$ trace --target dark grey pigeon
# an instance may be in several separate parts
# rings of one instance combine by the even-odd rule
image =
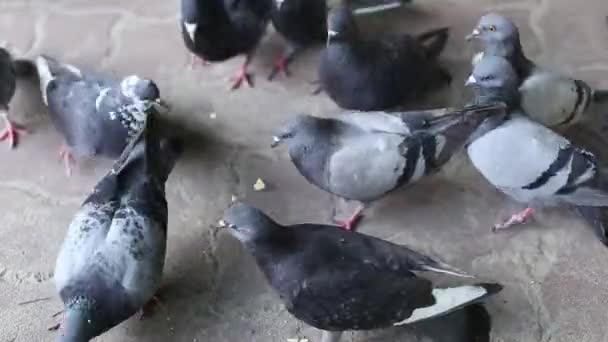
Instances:
[[[224,61],[238,55],[246,55],[246,59],[235,78],[231,89],[237,89],[244,82],[252,86],[251,76],[247,70],[253,54],[265,32],[270,16],[272,0],[181,0],[181,22],[182,34],[186,47],[196,56],[206,61]]]
[[[272,72],[269,76],[269,80],[274,79],[278,73],[282,73],[286,76],[290,76],[288,66],[302,49],[308,46],[325,41],[327,38],[327,17],[328,5],[326,0],[273,0],[273,4],[271,18],[275,30],[283,36],[287,44],[286,52],[275,61],[275,65]],[[389,0],[360,0],[356,1],[350,1],[355,15],[376,13],[398,8],[405,2],[410,2],[410,0],[401,1]]]
[[[67,173],[71,175],[71,164],[74,160],[72,155],[77,157],[88,156],[102,156],[116,159],[128,144],[130,139],[140,131],[148,114],[167,106],[161,101],[159,89],[154,82],[134,75],[119,80],[92,71],[82,70],[72,65],[59,62],[47,56],[39,56],[35,61],[40,80],[40,85],[43,99],[48,108],[52,122],[65,139],[65,143],[60,153],[64,160]]]
[[[374,237],[358,233],[348,233],[335,226],[308,224],[281,226],[259,210],[245,204],[239,203],[226,210],[223,221],[232,235],[242,242],[245,248],[254,258],[273,289],[277,291],[287,310],[298,319],[307,324],[323,331],[322,342],[338,342],[343,331],[352,330],[371,330],[412,323],[441,316],[485,299],[501,290],[503,286],[496,284],[467,285],[449,288],[435,288],[430,280],[416,276],[413,272],[429,271],[460,276],[467,276],[453,267],[412,250]]]
[[[326,40],[327,34],[327,5],[326,0],[273,0],[272,15],[272,23],[276,30],[285,38],[287,45],[286,51],[281,57],[276,60],[274,68],[268,79],[272,80],[280,71],[287,76],[289,75],[288,66],[300,50],[306,47]]]
[[[0,117],[5,124],[4,128],[0,133],[0,141],[7,140],[10,148],[15,148],[19,135],[23,135],[27,132],[8,119],[9,109],[9,104],[15,94],[16,88],[16,82],[18,77],[26,77],[36,73],[31,61],[23,60],[14,60],[8,50],[0,47]]]
[[[393,115],[382,112],[360,113],[346,113],[334,118],[321,118],[308,115],[299,115],[278,130],[274,138],[273,147],[285,141],[292,161],[299,171],[308,181],[322,189],[343,198],[368,203],[381,197],[400,186],[416,182],[422,177],[436,172],[459,150],[482,120],[489,116],[504,114],[504,107],[501,103],[488,105],[474,106],[436,117],[424,112],[406,112]],[[344,228],[351,229],[363,207],[351,218],[342,224]]]
[[[525,56],[520,40],[519,29],[509,18],[495,13],[483,15],[474,31],[466,38],[470,40],[474,39],[482,41],[483,51],[474,58],[473,65],[485,55],[497,56],[505,58],[510,61],[519,78],[520,88],[521,108],[530,118],[546,126],[553,127],[565,127],[576,123],[595,113],[604,115],[607,109],[605,104],[608,100],[608,91],[604,90],[592,89],[586,82],[569,77],[552,70],[541,68]]]
[[[532,215],[536,206],[574,205],[581,208],[608,207],[608,194],[603,185],[605,181],[598,168],[596,158],[592,153],[574,145],[564,137],[527,117],[517,106],[517,76],[515,70],[506,59],[494,56],[485,56],[475,67],[466,84],[475,88],[478,103],[502,101],[511,105],[508,117],[504,118],[493,117],[486,120],[473,135],[467,149],[468,154],[473,164],[486,179],[498,189],[520,203],[526,204],[527,208],[520,213],[513,215],[507,222],[496,224],[495,229],[502,229],[513,225],[522,223]],[[593,224],[604,243],[608,242],[604,227]],[[591,209],[581,209],[586,213],[585,217],[592,217]]]
[[[328,36],[327,47],[322,55],[318,71],[322,89],[342,108],[367,111],[389,109],[403,104],[406,99],[422,95],[430,91],[438,89],[442,84],[447,84],[451,79],[447,71],[438,64],[437,58],[444,48],[448,38],[448,28],[437,29],[414,36],[406,35],[385,35],[371,39],[362,37],[349,7],[343,5],[331,10],[328,20]]]
[[[57,259],[54,275],[56,287],[65,306],[64,318],[56,341],[75,342],[88,341],[110,329],[133,315],[152,299],[161,282],[165,256],[167,232],[167,203],[165,197],[165,183],[181,151],[180,143],[176,140],[164,138],[159,135],[157,118],[151,114],[147,119],[146,128],[131,143],[109,173],[100,181],[83,204],[70,225]]]

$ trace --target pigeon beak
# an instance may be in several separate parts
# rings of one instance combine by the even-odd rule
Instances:
[[[273,140],[270,146],[272,147],[270,148],[274,148],[278,146],[282,141],[282,139],[276,136],[273,136]]]
[[[471,86],[477,84],[477,81],[473,75],[470,75],[466,82],[465,81],[465,86]]]
[[[481,34],[481,30],[480,32],[479,28],[475,28],[472,32],[472,33],[466,36],[465,39],[466,41],[470,41],[477,38]]]

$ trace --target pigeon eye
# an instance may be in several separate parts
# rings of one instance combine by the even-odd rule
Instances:
[[[480,79],[483,81],[488,81],[493,79],[493,76],[491,75],[487,75],[489,76],[485,76]]]
[[[494,32],[497,30],[496,26],[494,25],[492,25],[488,27],[488,30]]]

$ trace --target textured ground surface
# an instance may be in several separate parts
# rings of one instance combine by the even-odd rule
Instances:
[[[231,237],[213,235],[210,229],[234,194],[245,198],[285,222],[329,222],[332,202],[328,195],[308,185],[288,161],[285,151],[268,149],[272,128],[291,113],[304,112],[330,116],[338,110],[325,96],[311,97],[309,81],[316,79],[317,51],[310,51],[293,66],[293,78],[270,83],[263,78],[269,72],[271,58],[281,51],[282,40],[269,32],[252,67],[258,76],[255,88],[227,94],[225,80],[242,59],[191,71],[184,67],[189,58],[178,33],[178,1],[144,0],[119,1],[55,0],[0,0],[0,38],[9,41],[16,52],[30,57],[43,52],[80,65],[90,65],[120,75],[136,73],[155,78],[174,109],[173,119],[187,123],[204,139],[192,139],[190,149],[169,180],[170,227],[163,299],[166,306],[144,322],[133,318],[101,337],[97,341],[282,341],[297,337],[318,341],[318,332],[295,321],[284,311],[249,258]],[[489,233],[496,216],[514,207],[473,171],[461,155],[440,174],[409,189],[399,191],[372,207],[362,224],[361,231],[406,244],[506,286],[503,292],[487,304],[493,319],[492,341],[608,341],[608,252],[573,214],[565,210],[544,211],[526,228],[500,234]],[[45,329],[57,321],[50,316],[61,309],[52,281],[55,258],[66,228],[84,196],[109,167],[109,160],[84,161],[71,179],[66,178],[56,156],[60,138],[51,126],[34,87],[24,84],[13,102],[12,117],[32,130],[14,152],[0,147],[0,341],[51,341],[55,335]],[[462,41],[483,11],[494,9],[512,16],[521,27],[525,50],[535,60],[573,74],[596,85],[608,85],[608,31],[605,21],[608,5],[605,0],[572,1],[568,0],[418,0],[415,6],[378,18],[367,18],[361,22],[372,30],[388,29],[415,32],[442,24],[453,27],[451,41],[443,58],[455,75],[452,90],[441,93],[431,105],[457,104],[464,101],[461,86],[468,70],[467,61],[474,50]],[[346,341],[455,341],[454,333],[440,328],[442,321],[427,325],[361,334],[346,334]],[[268,182],[268,191],[254,192],[252,186],[259,176]],[[572,133],[600,146],[599,139],[578,128]],[[51,298],[31,304],[19,303],[45,297]],[[339,207],[338,213],[345,216],[348,208]],[[437,331],[449,337],[437,337]]]

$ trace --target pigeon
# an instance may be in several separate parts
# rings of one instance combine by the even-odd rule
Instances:
[[[47,105],[52,122],[66,140],[60,151],[60,155],[64,162],[68,176],[72,171],[71,164],[74,163],[74,156],[102,156],[112,158],[118,158],[131,139],[140,131],[148,114],[157,111],[165,111],[169,107],[161,100],[158,86],[152,81],[132,75],[119,80],[91,71],[82,70],[72,65],[59,62],[49,56],[38,56],[35,61],[40,83],[43,101]]]
[[[26,77],[36,73],[31,61],[23,59],[13,59],[9,51],[0,47],[0,80],[2,80],[0,83],[0,118],[4,121],[5,125],[4,129],[0,133],[0,141],[7,140],[10,148],[15,148],[19,135],[25,135],[26,131],[9,120],[8,116],[9,112],[9,104],[15,94],[16,88],[16,82],[18,77]]]
[[[316,43],[325,41],[327,36],[327,5],[326,0],[273,0],[271,16],[273,25],[276,31],[282,35],[287,42],[287,48],[285,54],[277,59],[272,72],[267,79],[272,80],[277,74],[281,71],[285,76],[289,76],[288,65],[302,48]]]
[[[568,204],[580,207],[601,207],[608,206],[608,194],[602,186],[605,181],[598,168],[596,157],[590,152],[574,145],[570,141],[546,127],[528,118],[517,106],[517,101],[513,99],[518,93],[516,72],[510,63],[505,58],[487,55],[477,64],[467,82],[468,86],[474,87],[477,98],[475,102],[481,104],[487,101],[500,101],[510,104],[508,115],[504,117],[491,117],[485,120],[472,135],[466,149],[471,162],[482,175],[495,187],[518,202],[526,204],[526,209],[514,215],[508,221],[495,225],[494,230],[502,229],[525,222],[533,214],[535,206],[556,206]]]
[[[152,299],[160,285],[165,258],[168,214],[165,193],[165,183],[181,151],[181,141],[160,136],[157,119],[153,114],[146,118],[145,127],[125,150],[112,169],[97,185],[82,205],[69,227],[55,266],[54,279],[57,290],[65,306],[64,316],[56,341],[63,342],[88,341],[110,329],[133,315]]]
[[[276,131],[272,144],[273,148],[283,142],[287,145],[289,154],[298,171],[311,183],[324,190],[345,199],[368,203],[381,197],[402,185],[414,183],[424,176],[437,172],[466,141],[482,120],[491,115],[500,115],[505,113],[504,103],[496,103],[473,106],[437,117],[430,116],[430,112],[406,112],[394,115],[382,112],[345,113],[335,118],[321,118],[308,115],[298,115]],[[365,205],[361,205],[355,214],[340,224],[349,231],[358,219]]]
[[[591,113],[604,112],[606,108],[593,109],[593,104],[605,104],[608,100],[608,90],[592,89],[586,82],[563,75],[555,71],[539,67],[524,55],[517,26],[508,18],[495,13],[490,13],[482,17],[477,26],[467,38],[469,40],[477,39],[483,43],[483,51],[474,58],[473,64],[485,55],[499,56],[508,59],[516,71],[520,82],[520,101],[521,109],[531,118],[548,127],[566,127],[580,122]]]
[[[275,61],[275,65],[268,79],[273,80],[280,72],[288,77],[290,73],[288,66],[303,48],[314,44],[326,41],[327,37],[327,10],[328,5],[326,0],[273,0],[273,5],[271,15],[272,22],[275,30],[283,36],[287,42],[287,46],[286,53],[280,57]],[[359,0],[357,1],[349,1],[355,15],[361,15],[382,12],[400,7],[403,2],[409,2],[409,0],[403,1],[377,0]]]
[[[450,266],[403,246],[359,233],[348,233],[335,226],[315,224],[301,224],[289,226],[282,226],[259,210],[243,203],[238,203],[226,210],[222,223],[244,246],[253,257],[273,289],[278,293],[288,312],[305,323],[323,331],[323,342],[339,342],[342,331],[351,330],[371,330],[412,323],[441,316],[483,300],[501,291],[502,285],[488,283],[445,288],[434,287],[432,282],[413,273],[429,271],[463,277],[471,277]]]
[[[195,55],[206,61],[223,61],[242,54],[246,56],[245,61],[234,79],[231,89],[238,89],[244,81],[249,87],[253,86],[251,77],[247,69],[250,63],[253,53],[266,30],[267,25],[270,19],[272,0],[181,0],[181,22],[182,34],[186,47]]]
[[[347,109],[366,111],[383,110],[399,106],[404,100],[436,89],[442,84],[451,82],[450,74],[437,63],[438,56],[444,48],[448,38],[449,28],[437,29],[420,34],[414,37],[406,34],[398,35],[385,35],[372,39],[362,38],[349,6],[341,5],[330,12],[328,19],[328,35],[327,46],[322,55],[318,71],[321,87],[338,106]]]

